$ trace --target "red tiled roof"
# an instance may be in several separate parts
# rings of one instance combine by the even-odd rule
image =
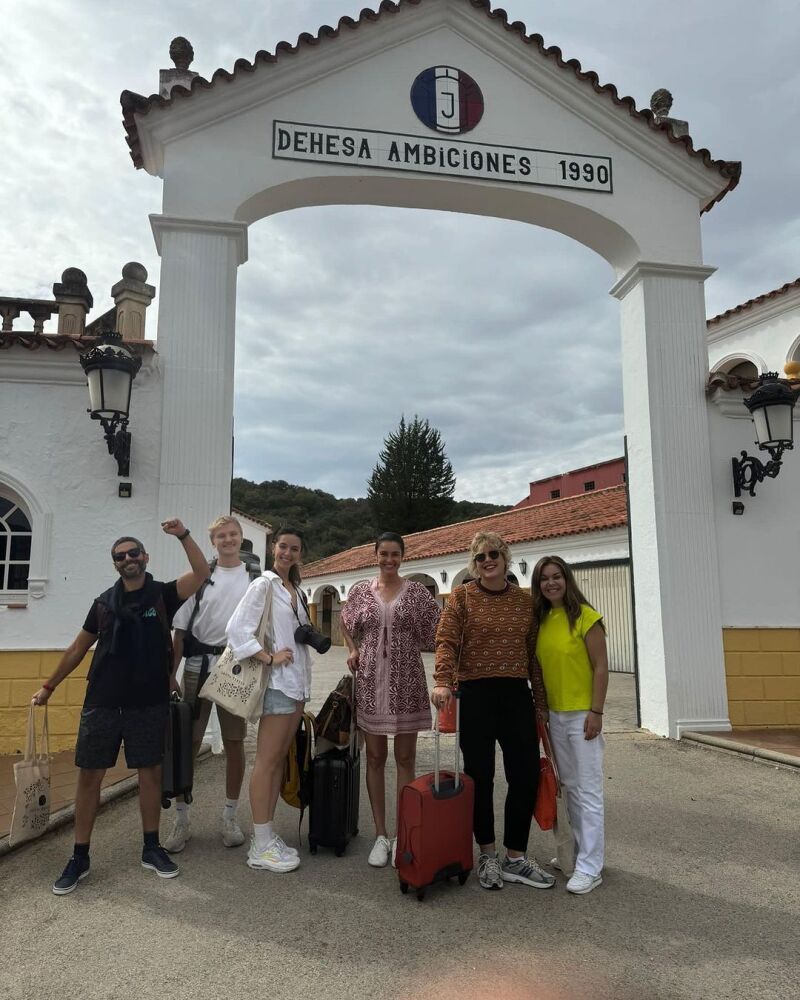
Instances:
[[[497,532],[510,544],[529,541],[535,541],[621,527],[627,523],[625,488],[620,486],[548,502],[531,507],[512,510],[405,536],[405,562],[467,551],[474,535],[479,530]],[[308,578],[352,571],[374,566],[374,545],[368,543],[303,566],[303,576]]]
[[[800,278],[785,284],[779,288],[755,297],[743,303],[725,311],[712,318],[707,321],[707,326],[718,323],[731,316],[742,312],[755,306],[785,294],[794,289],[800,288]]]
[[[198,76],[193,79],[189,88],[175,87],[167,100],[156,94],[146,97],[126,90],[120,95],[126,139],[136,169],[144,166],[135,115],[145,115],[155,107],[164,108],[199,91],[213,88],[218,81],[230,82],[240,75],[254,72],[260,64],[274,64],[282,57],[297,54],[302,50],[315,47],[325,40],[335,38],[345,29],[354,30],[367,21],[375,22],[385,15],[397,13],[402,7],[415,7],[432,0],[382,0],[377,11],[363,9],[357,20],[347,16],[340,18],[336,28],[326,25],[321,26],[315,36],[307,32],[300,35],[295,45],[283,40],[276,45],[274,54],[262,49],[258,51],[251,62],[242,58],[235,61],[232,73],[220,67],[212,75],[210,81]],[[592,87],[596,93],[609,96],[614,104],[627,110],[631,117],[642,122],[655,131],[663,132],[670,142],[683,145],[689,155],[701,159],[708,168],[717,170],[728,182],[727,186],[701,210],[706,212],[729,191],[737,186],[741,175],[741,162],[713,159],[707,148],[695,149],[692,138],[688,135],[676,136],[668,123],[657,123],[650,109],[638,110],[632,97],[620,97],[614,84],[601,84],[597,72],[583,69],[577,59],[565,60],[558,46],[546,46],[540,34],[526,34],[526,26],[520,21],[510,22],[504,9],[491,9],[491,0],[463,0],[475,8],[485,10],[488,17],[501,22],[504,28],[535,49],[543,56],[554,61],[559,68],[570,71],[581,81]]]
[[[75,336],[60,334],[55,334],[9,331],[1,331],[0,336],[0,350],[7,350],[15,346],[19,346],[29,351],[37,351],[44,347],[51,351],[62,351],[69,346],[80,352],[94,346],[99,338],[91,335]],[[135,353],[139,351],[155,350],[155,342],[151,340],[131,339],[123,338],[122,343]]]

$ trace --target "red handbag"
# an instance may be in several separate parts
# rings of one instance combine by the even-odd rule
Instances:
[[[540,768],[534,816],[539,827],[543,830],[553,830],[557,819],[557,799],[560,793],[558,777],[553,753],[547,728],[541,721],[537,720],[537,730],[540,742]]]

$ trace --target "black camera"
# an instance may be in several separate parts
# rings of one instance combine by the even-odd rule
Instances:
[[[311,646],[314,650],[320,654],[326,653],[331,648],[331,639],[312,627],[310,624],[300,624],[296,629],[294,633],[294,638],[296,642]]]

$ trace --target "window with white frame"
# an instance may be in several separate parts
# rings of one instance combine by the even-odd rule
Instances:
[[[28,514],[17,501],[0,492],[0,592],[9,598],[16,594],[26,594],[28,590],[28,580],[30,572],[32,540],[31,520]]]

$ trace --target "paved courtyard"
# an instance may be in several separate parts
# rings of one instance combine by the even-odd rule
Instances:
[[[0,859],[0,907],[5,961],[0,969],[0,997],[163,998],[375,998],[444,1000],[480,998],[578,1000],[585,998],[736,998],[784,1000],[798,996],[797,929],[800,925],[800,773],[688,744],[678,744],[637,733],[628,723],[633,693],[627,678],[615,678],[606,767],[608,862],[604,885],[588,897],[570,897],[560,883],[547,893],[511,885],[501,893],[484,893],[473,876],[462,889],[454,884],[433,889],[422,903],[400,893],[393,869],[371,870],[366,863],[372,832],[366,795],[361,796],[361,834],[340,860],[322,849],[315,858],[302,851],[302,868],[286,877],[251,871],[244,865],[245,849],[224,850],[218,832],[224,763],[215,756],[198,769],[192,840],[179,859],[183,871],[177,880],[161,881],[138,866],[139,820],[135,798],[123,798],[102,810],[93,843],[92,875],[71,896],[55,898],[49,888],[70,853],[73,832],[69,826]],[[317,705],[341,670],[341,652],[334,654],[318,675]],[[281,807],[277,823],[285,838],[296,845],[298,812]],[[549,836],[533,828],[530,850],[543,860],[551,855]],[[431,767],[433,740],[420,741],[420,770]],[[498,816],[504,786],[498,778]]]

